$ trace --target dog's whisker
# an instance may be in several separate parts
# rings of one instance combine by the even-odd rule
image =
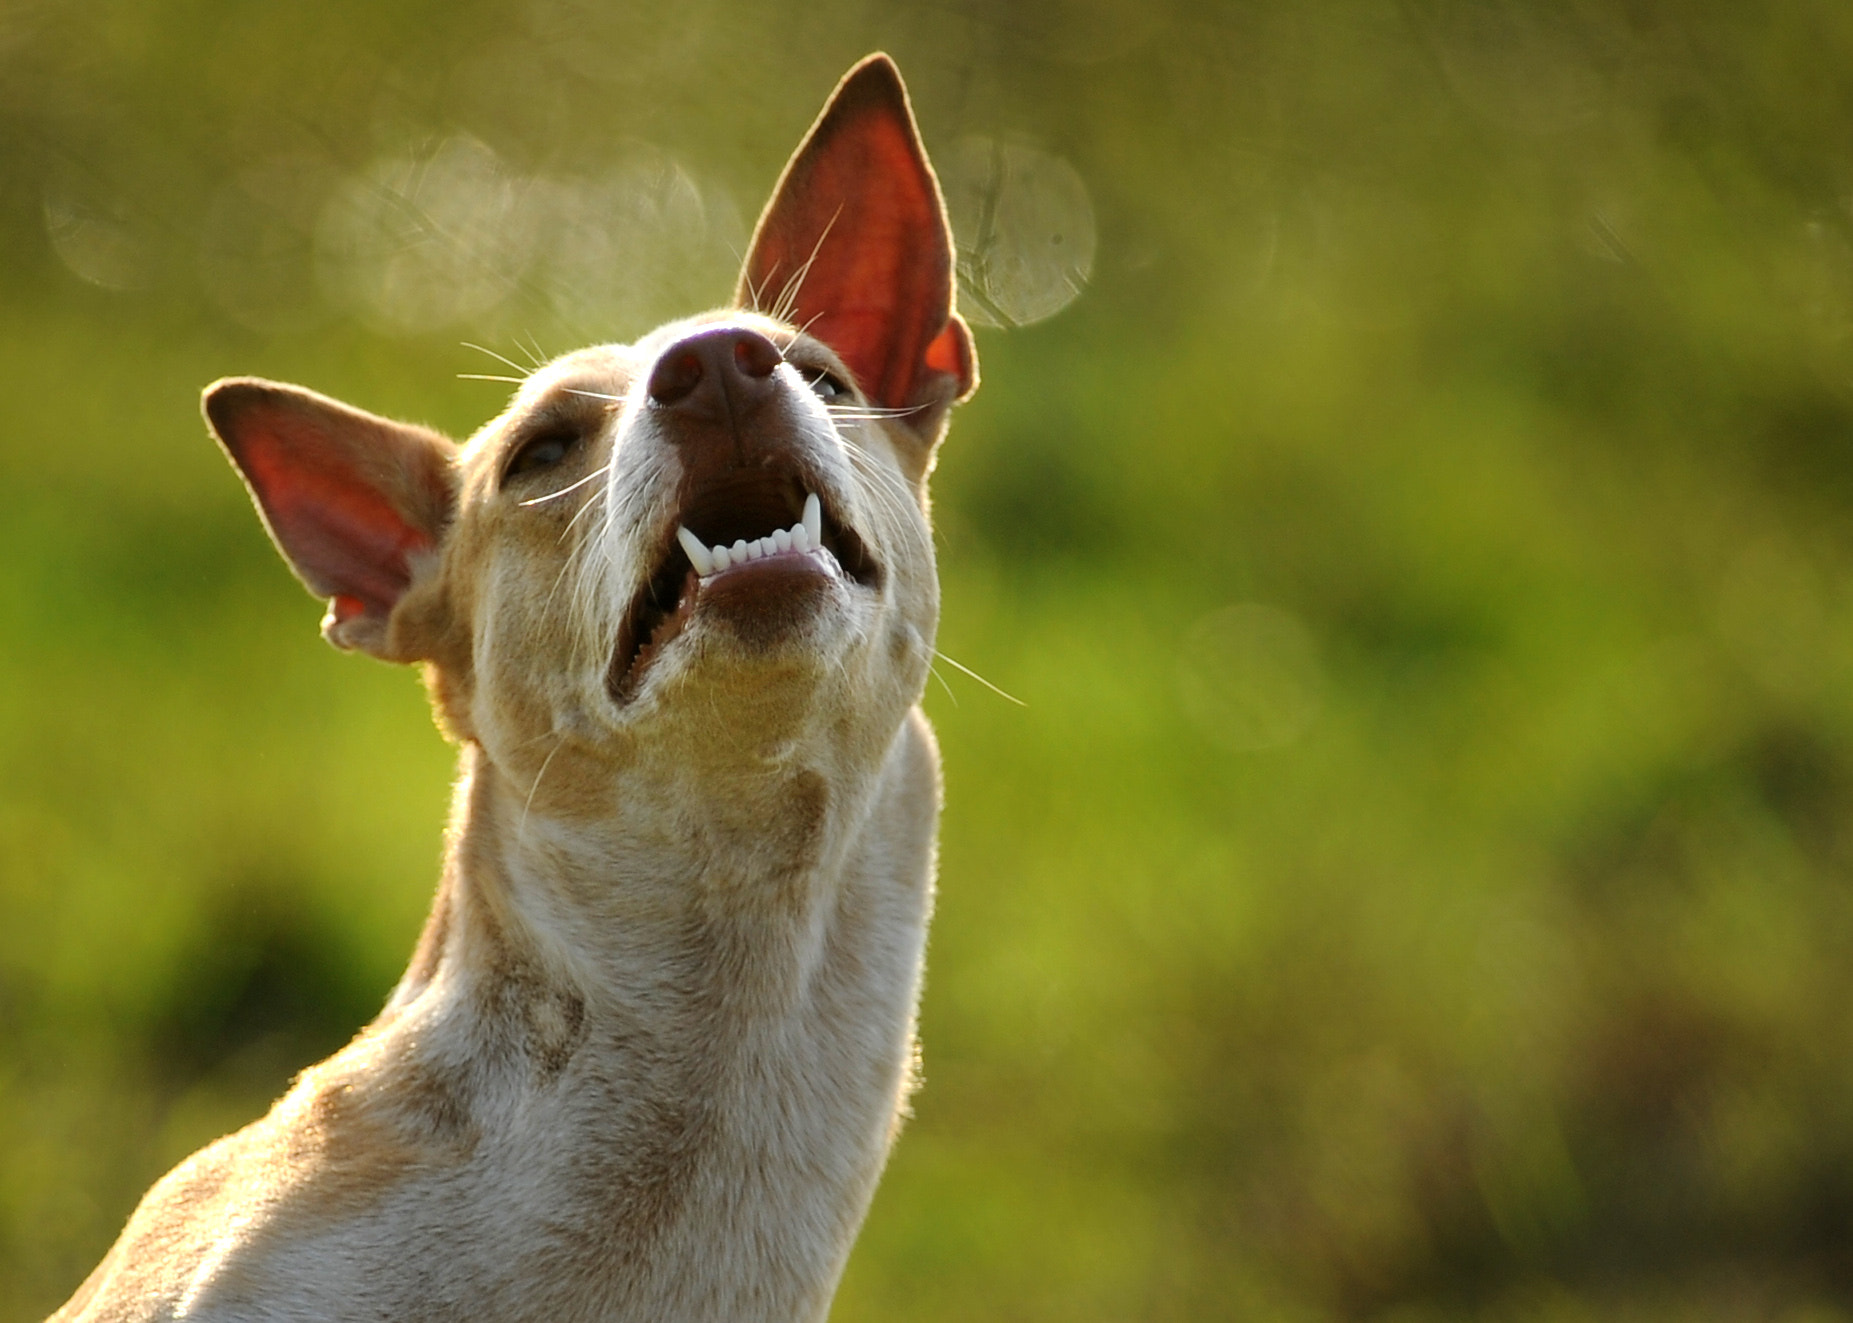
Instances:
[[[775,320],[787,321],[796,310],[804,281],[807,279],[825,243],[843,212],[841,203],[828,222],[824,224],[808,257],[781,289],[772,314]]]
[[[747,297],[747,306],[757,309],[763,309],[763,292],[765,281],[755,281],[750,271],[743,271],[742,281]],[[768,271],[766,278],[768,282],[774,272]],[[738,262],[743,256],[736,252],[735,257]]]
[[[950,702],[956,707],[960,706],[957,697],[943,675],[930,658],[928,664],[929,673],[936,680],[947,695]]]
[[[933,653],[939,658],[1001,697],[1018,706],[1027,708],[1028,704],[994,684],[990,681],[936,648]]]
[[[861,403],[833,404],[826,403],[825,407],[832,415],[846,414],[868,419],[876,419],[906,417],[919,412],[918,407],[887,407]]]
[[[518,385],[523,384],[524,379],[504,375],[469,373],[459,373],[455,376],[460,380],[471,380],[506,383]]]
[[[598,496],[596,493],[589,495],[569,520],[562,534],[571,532],[588,511],[599,505]]]
[[[879,484],[879,491],[895,498],[896,509],[904,511],[916,507],[917,497],[900,476],[856,446],[851,445],[844,448],[851,462],[861,473]]]
[[[591,493],[582,503],[568,521],[566,525],[562,530],[559,541],[563,542],[574,530],[587,511],[601,505],[597,493]]]
[[[820,310],[795,328],[798,335],[806,335],[810,333],[811,329],[825,314],[825,310]]]
[[[527,377],[532,375],[532,371],[519,363],[492,349],[472,342],[465,341],[460,343],[465,348],[475,350],[498,360],[515,372],[522,374],[521,380],[525,381]]]
[[[568,388],[564,393],[576,396],[620,404],[624,402],[626,397],[622,396],[573,388]]]
[[[610,471],[610,462],[608,461],[571,484],[547,495],[520,502],[521,507],[532,507],[548,503],[568,494],[602,477]]]
[[[566,735],[561,734],[541,765],[526,797],[516,835],[516,845],[518,849],[524,841],[526,824],[537,792],[551,763],[566,741]]]
[[[543,600],[540,613],[545,618],[559,589],[573,570],[575,566],[574,557],[568,556],[564,561],[554,577],[552,584],[547,595]]]

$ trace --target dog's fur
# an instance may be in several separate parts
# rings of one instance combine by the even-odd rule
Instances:
[[[194,1155],[157,1184],[57,1320],[609,1319],[792,1320],[823,1317],[902,1114],[913,1076],[914,1013],[932,891],[938,756],[919,707],[939,605],[924,486],[951,406],[977,384],[970,334],[954,308],[950,232],[897,72],[879,55],[852,69],[793,158],[760,220],[732,308],[664,326],[634,344],[581,349],[532,373],[502,414],[463,446],[292,386],[235,378],[208,388],[204,409],[292,568],[329,606],[323,631],[334,644],[424,666],[440,722],[463,746],[445,869],[424,934],[385,1011],[346,1048],[303,1074],[266,1117]],[[831,559],[775,556],[699,580],[676,539],[682,523],[711,543],[791,526],[807,490],[820,494]]]

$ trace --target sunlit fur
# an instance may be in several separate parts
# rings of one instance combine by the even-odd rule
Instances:
[[[579,350],[528,375],[507,410],[461,448],[403,427],[404,444],[443,447],[455,512],[385,621],[329,614],[329,637],[389,659],[423,661],[439,720],[463,748],[440,890],[412,963],[380,1016],[345,1049],[303,1073],[267,1116],[196,1154],[157,1184],[58,1320],[238,1319],[802,1320],[823,1317],[913,1087],[914,1018],[932,883],[939,786],[934,740],[918,708],[939,607],[924,485],[952,395],[907,411],[821,402],[801,369],[849,370],[797,326],[732,309],[664,327],[635,344]],[[775,373],[788,444],[823,480],[822,496],[882,565],[878,587],[835,579],[813,610],[774,638],[748,638],[698,610],[623,702],[606,678],[621,616],[674,530],[679,464],[641,385],[660,350],[700,325],[752,326],[785,353]],[[582,439],[559,464],[505,483],[509,454],[540,416],[573,421]],[[280,392],[310,410],[339,407],[295,388],[229,383]]]
[[[381,1017],[338,1055],[306,1072],[266,1118],[194,1156],[152,1190],[113,1252],[60,1319],[429,1317],[795,1319],[822,1316],[906,1102],[938,796],[932,736],[917,709],[938,610],[919,439],[849,409],[838,423],[791,366],[780,368],[804,427],[796,439],[887,572],[879,592],[846,586],[770,659],[697,615],[628,705],[611,701],[604,676],[618,619],[673,525],[676,466],[639,403],[638,374],[689,324],[674,325],[635,345],[583,349],[532,374],[507,410],[459,452],[460,514],[402,604],[390,650],[427,656],[441,720],[466,743],[442,893],[419,955]],[[509,440],[533,412],[566,407],[598,417],[598,429],[541,486],[499,486]],[[763,317],[725,313],[768,333],[794,357],[833,362],[828,350]],[[604,478],[546,500],[601,468]]]

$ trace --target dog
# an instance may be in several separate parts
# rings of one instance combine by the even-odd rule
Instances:
[[[926,485],[951,409],[979,380],[971,332],[956,310],[953,247],[941,196],[895,65],[875,54],[848,72],[786,167],[755,229],[731,307],[663,325],[633,344],[584,348],[538,368],[466,445],[297,387],[240,377],[207,388],[202,408],[284,558],[327,608],[322,632],[335,646],[422,666],[439,724],[462,748],[442,878],[408,968],[379,1016],[339,1053],[304,1071],[266,1116],[185,1160],[148,1192],[113,1248],[54,1320],[809,1320],[823,1318],[914,1086],[916,1004],[934,885],[939,758],[920,705],[939,602]]]

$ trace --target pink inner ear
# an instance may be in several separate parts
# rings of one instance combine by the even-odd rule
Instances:
[[[321,596],[337,598],[337,619],[360,613],[385,616],[410,583],[409,554],[432,546],[430,537],[410,523],[334,451],[320,431],[290,418],[249,419],[231,440],[235,455],[258,497],[273,534],[310,587]]]
[[[973,374],[972,353],[969,331],[961,325],[950,322],[925,350],[924,361],[930,369],[956,377],[960,395],[970,389]]]
[[[878,56],[851,72],[794,158],[761,220],[743,277],[743,297],[808,329],[842,357],[867,395],[883,407],[908,408],[941,395],[928,379],[936,373],[956,376],[955,395],[970,385],[969,349],[961,350],[951,323],[952,253],[941,201],[893,66]]]

